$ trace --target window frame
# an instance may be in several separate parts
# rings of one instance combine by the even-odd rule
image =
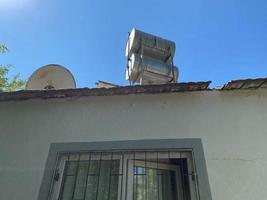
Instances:
[[[141,150],[154,151],[152,150],[158,151],[175,149],[192,151],[192,161],[194,166],[197,173],[197,187],[198,191],[199,199],[212,200],[210,189],[203,148],[202,144],[201,139],[161,139],[157,140],[143,140],[121,141],[94,142],[86,142],[64,143],[51,143],[46,163],[42,181],[39,192],[38,200],[51,200],[53,180],[56,172],[56,167],[58,164],[58,158],[60,154],[71,152],[80,151],[78,152],[85,151],[117,151],[132,151]]]

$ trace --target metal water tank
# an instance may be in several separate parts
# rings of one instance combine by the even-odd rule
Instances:
[[[161,62],[152,58],[143,55],[137,54],[132,54],[129,60],[128,66],[130,67],[126,70],[126,80],[130,80],[144,84],[161,84],[165,83],[176,82],[178,75],[178,69],[176,66],[172,66],[171,64]]]
[[[158,37],[148,33],[146,33],[136,29],[134,29],[130,32],[126,47],[126,56],[133,54],[133,53],[138,54],[143,54],[149,57],[156,58],[158,59],[156,60],[160,60],[163,62],[171,63],[171,59],[170,56],[174,57],[175,51],[175,42]]]

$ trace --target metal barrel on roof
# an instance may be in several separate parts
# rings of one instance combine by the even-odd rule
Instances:
[[[129,80],[131,84],[139,83],[140,85],[159,84],[173,83],[177,82],[178,76],[178,67],[174,66],[173,59],[175,52],[175,44],[173,41],[167,40],[157,36],[137,30],[138,29],[133,29],[129,34],[129,35],[126,47],[127,64],[126,73],[126,80]]]

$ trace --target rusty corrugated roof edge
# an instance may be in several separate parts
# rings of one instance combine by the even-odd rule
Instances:
[[[33,99],[41,99],[64,98],[78,97],[95,96],[109,96],[118,95],[141,94],[149,94],[170,93],[183,92],[213,90],[209,88],[211,81],[203,81],[201,82],[193,82],[177,83],[157,85],[142,85],[128,86],[124,86],[109,88],[82,88],[72,89],[50,90],[25,90],[13,92],[6,92],[0,93],[0,101],[15,101]],[[258,78],[256,79],[245,79],[233,80],[225,84],[220,88],[215,90],[219,91],[224,90],[252,89],[267,88],[267,78]]]
[[[267,88],[267,78],[258,78],[256,79],[245,79],[233,80],[223,85],[224,86],[220,89],[223,90],[227,90],[244,89],[254,89],[263,88]]]
[[[141,94],[150,94],[167,93],[184,92],[191,91],[210,90],[209,87],[211,81],[204,82],[195,82],[181,83],[177,83],[158,85],[148,85],[128,86],[109,88],[91,88],[93,89],[85,88],[70,89],[54,90],[25,90],[13,92],[8,92],[0,93],[0,101],[13,101],[33,99],[41,99],[64,98],[78,97],[95,96],[109,96],[118,95]]]

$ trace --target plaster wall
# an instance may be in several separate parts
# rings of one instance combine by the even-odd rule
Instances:
[[[0,200],[24,200],[37,199],[50,144],[57,142],[82,142],[128,140],[147,139],[198,138],[202,139],[213,200],[249,200],[253,199],[258,200],[266,199],[267,194],[266,185],[267,175],[266,171],[267,165],[267,90],[259,89],[257,90],[223,91],[210,91],[188,92],[168,94],[149,94],[121,96],[91,97],[64,99],[32,100],[12,102],[0,102]]]

